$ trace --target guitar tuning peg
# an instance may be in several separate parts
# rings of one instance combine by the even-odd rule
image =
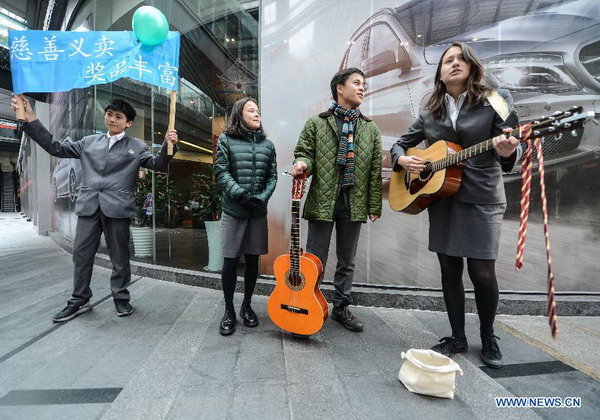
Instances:
[[[558,116],[562,114],[562,111],[556,111],[552,114],[555,116]]]
[[[541,133],[541,131],[539,130],[534,130],[533,132],[534,136],[539,136]]]
[[[571,132],[571,136],[573,137],[577,137],[577,132],[576,130],[572,130]]]
[[[555,121],[556,119],[556,118],[552,116],[547,119],[550,121]]]
[[[570,123],[565,123],[564,122],[563,127],[568,129],[569,127],[570,129],[571,125]]]
[[[569,111],[568,111],[566,112],[565,113],[565,117],[568,117],[572,115],[573,114]]]
[[[552,126],[547,129],[551,132],[555,131],[556,127],[555,129],[555,126]]]

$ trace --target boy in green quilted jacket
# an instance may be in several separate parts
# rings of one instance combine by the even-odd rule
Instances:
[[[315,254],[326,267],[332,231],[336,226],[336,248],[337,264],[334,277],[335,293],[331,318],[353,331],[362,331],[363,323],[347,308],[352,302],[351,292],[358,241],[362,224],[368,219],[374,222],[380,217],[382,209],[381,179],[382,155],[381,137],[377,125],[359,111],[365,92],[365,75],[359,68],[347,68],[336,73],[330,83],[332,95],[334,100],[328,110],[310,118],[306,123],[295,149],[295,160],[291,174],[296,175],[306,172],[312,179],[304,208],[303,217],[308,220],[307,252]]]

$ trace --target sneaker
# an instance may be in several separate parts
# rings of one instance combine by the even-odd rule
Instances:
[[[452,354],[458,353],[465,352],[468,350],[468,344],[466,338],[459,338],[453,336],[449,337],[444,337],[439,340],[439,344],[432,346],[431,350],[435,351],[449,358]]]
[[[133,308],[130,304],[129,301],[121,299],[115,299],[114,301],[116,309],[117,315],[117,316],[121,317],[123,316],[127,316],[133,313]]]
[[[68,321],[81,314],[89,311],[93,308],[88,301],[84,303],[79,305],[68,305],[61,311],[55,315],[54,314],[53,321],[56,322],[63,322]]]
[[[228,310],[226,309],[225,313],[220,323],[220,327],[219,331],[221,335],[228,335],[233,334],[235,330],[236,318],[234,310]]]
[[[503,366],[502,355],[497,342],[499,339],[498,337],[492,334],[493,335],[482,336],[482,345],[481,358],[484,363],[489,367],[494,369],[498,369]]]
[[[255,327],[259,324],[258,318],[256,314],[253,310],[250,305],[242,305],[240,312],[240,316],[243,320],[245,326],[250,327]]]
[[[333,309],[331,314],[331,318],[345,326],[348,329],[352,331],[358,332],[363,330],[363,323],[351,313],[347,305],[342,307]]]

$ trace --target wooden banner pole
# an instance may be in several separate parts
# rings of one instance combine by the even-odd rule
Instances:
[[[20,95],[15,95],[16,101],[17,99],[18,108],[16,111],[16,119],[19,121],[26,121],[25,114],[25,103],[23,95],[19,94]]]
[[[173,130],[175,125],[176,102],[176,90],[171,90],[170,104],[169,117],[168,130]],[[167,153],[169,156],[173,155],[173,144],[169,141],[167,147],[168,145]]]

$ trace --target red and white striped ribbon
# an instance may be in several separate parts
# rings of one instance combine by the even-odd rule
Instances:
[[[540,177],[540,187],[542,206],[543,221],[545,240],[548,269],[548,306],[547,311],[552,337],[555,338],[558,332],[557,323],[557,316],[554,285],[554,277],[551,262],[549,234],[548,226],[547,203],[544,177],[545,175],[541,141],[539,137],[531,141],[531,125],[521,126],[522,139],[526,142],[527,146],[522,165],[522,182],[520,208],[520,221],[517,246],[516,267],[517,271],[521,269],[523,265],[529,210],[532,175],[533,153],[532,142],[535,147],[538,160],[538,165]]]

